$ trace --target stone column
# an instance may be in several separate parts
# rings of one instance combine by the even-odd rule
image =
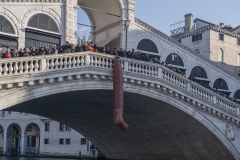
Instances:
[[[69,41],[69,43],[73,43],[73,44],[77,43],[77,26],[76,28],[77,22],[77,0],[68,0],[65,4],[65,33],[66,41]]]
[[[3,137],[4,135],[3,148],[3,154],[7,154],[7,134],[5,132],[4,134]]]
[[[37,148],[41,149],[39,147],[40,144],[39,141],[40,135],[36,135],[36,148]],[[40,152],[40,150],[35,152],[37,153],[35,154],[39,154]]]
[[[40,130],[40,136],[39,134],[40,141],[40,145],[39,154],[43,154],[44,150],[43,147],[44,149],[44,123],[41,123]]]
[[[133,46],[133,45],[135,42],[133,41],[135,36],[133,31],[134,29],[135,12],[136,0],[127,0],[126,10],[125,13],[125,17],[126,15],[125,19],[129,19],[131,22],[129,28],[128,26],[127,34],[126,32],[124,33],[125,32],[122,33],[124,37],[126,36],[127,36],[127,37],[127,41],[124,39],[126,39],[126,38],[123,39],[123,41],[124,45],[128,47],[127,48],[127,50],[131,50]],[[127,43],[127,45],[126,45],[126,41]]]
[[[27,134],[23,133],[21,135],[21,145],[20,143],[21,149],[21,155],[24,155],[25,153],[25,143],[26,135]]]

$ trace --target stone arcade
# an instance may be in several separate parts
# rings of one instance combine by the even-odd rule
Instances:
[[[45,42],[40,36],[35,42],[56,44],[56,39],[62,42],[66,40],[76,42],[76,10],[79,5],[109,12],[121,16],[109,18],[105,15],[97,14],[93,11],[85,10],[92,23],[96,28],[92,30],[93,41],[100,44],[139,50],[145,53],[161,56],[162,60],[167,61],[174,66],[184,69],[188,73],[186,78],[161,65],[122,58],[120,60],[123,67],[125,98],[124,120],[128,123],[130,129],[126,132],[121,132],[112,122],[112,65],[114,57],[112,56],[89,52],[21,58],[16,59],[0,60],[0,80],[1,84],[0,97],[0,110],[9,110],[36,114],[60,121],[71,127],[93,142],[108,158],[119,159],[194,159],[200,158],[205,159],[240,159],[240,130],[239,125],[240,119],[239,104],[232,101],[202,86],[187,79],[198,67],[205,72],[197,78],[208,81],[211,87],[216,87],[223,90],[232,97],[239,92],[240,78],[235,74],[225,69],[140,20],[134,17],[135,5],[135,0],[104,0],[98,1],[100,5],[94,5],[93,0],[82,0],[76,1],[72,0],[64,1],[49,0],[43,3],[38,1],[5,1],[1,0],[0,14],[11,24],[13,32],[0,32],[0,34],[12,37],[19,47],[24,47],[28,39],[27,34],[49,33],[45,35],[54,39],[50,42]],[[28,25],[34,15],[40,20],[41,16],[48,18],[47,29],[37,25],[32,27]],[[124,32],[124,26],[127,19],[132,20],[128,30]],[[107,3],[117,8],[106,7]],[[218,85],[219,81],[224,81],[223,85]],[[150,48],[143,44],[151,44]],[[17,4],[19,8],[14,12]]]

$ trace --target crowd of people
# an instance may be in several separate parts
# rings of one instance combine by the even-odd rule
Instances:
[[[209,84],[209,82],[205,82],[200,80],[196,80],[198,79],[194,76],[189,76],[191,77],[187,78],[196,83],[197,83],[202,86],[220,95],[229,99],[230,100],[231,100],[239,104],[240,104],[239,100],[238,102],[237,99],[234,98],[229,96],[229,93],[224,92],[220,91],[216,88],[212,88]]]
[[[118,51],[115,47],[112,51],[109,47],[101,47],[96,44],[93,45],[92,42],[88,43],[87,42],[83,43],[80,42],[75,46],[67,41],[64,45],[60,46],[60,45],[44,47],[42,46],[38,48],[34,47],[24,48],[25,49],[20,48],[20,50],[7,48],[6,52],[3,53],[1,47],[0,50],[1,58],[13,58],[20,57],[37,56],[44,55],[57,54],[61,54],[77,52],[91,51],[96,52],[112,55],[117,55],[121,57],[131,58],[134,59],[150,62],[156,63],[160,63],[160,57],[158,56],[153,56],[148,54],[142,53],[139,51],[135,51],[133,48],[132,51],[128,51],[124,50],[121,47]]]
[[[161,63],[160,58],[160,56],[151,55],[144,53],[139,52],[141,51],[136,51],[133,49],[130,51],[123,50],[121,47],[118,51],[115,47],[112,51],[109,47],[104,46],[102,47],[92,43],[93,42],[86,42],[82,43],[80,42],[75,46],[67,41],[64,45],[60,45],[44,47],[42,46],[38,48],[34,47],[24,48],[25,49],[20,48],[19,50],[17,49],[13,49],[7,48],[6,52],[3,53],[3,51],[1,47],[0,50],[0,54],[1,58],[13,58],[22,57],[37,56],[46,55],[57,54],[61,54],[77,52],[81,52],[88,51],[97,52],[105,54],[114,55],[121,57],[124,57],[138,60],[160,64],[185,77],[186,77],[186,73],[184,69],[177,68],[170,65],[163,61]],[[236,99],[229,97],[226,93],[222,92],[221,93],[218,89],[214,89],[210,87],[208,82],[205,82],[197,80],[195,76],[190,76],[189,79],[203,86],[204,87],[209,89],[217,93],[222,96],[227,98],[235,102],[240,104]]]

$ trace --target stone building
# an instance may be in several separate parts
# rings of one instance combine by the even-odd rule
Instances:
[[[64,157],[73,156],[94,156],[91,154],[95,151],[96,155],[98,151],[94,145],[88,140],[80,134],[68,126],[50,119],[40,116],[25,113],[13,112],[0,112],[0,154],[9,155],[27,155],[29,154],[34,155],[57,156],[66,156]]]
[[[222,67],[227,69],[232,72],[239,74],[240,70],[239,71],[240,61],[240,26],[234,28],[229,25],[224,25],[224,23],[221,23],[218,25],[205,21],[201,19],[197,18],[193,21],[193,15],[188,13],[185,17],[185,26],[172,30],[172,34],[171,36],[183,44],[194,50],[198,53],[211,60],[217,63]]]
[[[126,20],[134,20],[135,0],[105,0],[97,1],[102,5],[96,5],[96,0],[55,0],[39,1],[41,0],[28,1],[22,0],[18,1],[12,0],[8,1],[0,0],[0,47],[4,48],[8,47],[13,48],[22,48],[32,46],[38,47],[41,46],[46,46],[60,44],[64,44],[66,40],[72,43],[77,43],[77,10],[80,6],[85,11],[89,18],[92,26],[91,38],[93,42],[99,43],[99,45],[107,45],[117,47],[123,47],[126,40],[124,37],[126,33],[125,30],[125,24]]]

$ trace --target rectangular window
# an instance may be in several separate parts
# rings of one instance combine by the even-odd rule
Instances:
[[[66,125],[65,131],[66,130],[67,131],[71,131],[71,128],[70,127]]]
[[[49,139],[44,139],[44,144],[49,144]]]
[[[178,42],[181,43],[181,39],[179,39]]]
[[[65,144],[71,145],[70,144],[70,139],[65,139]]]
[[[59,139],[59,144],[62,145],[64,144],[64,139]]]
[[[225,41],[224,40],[224,34],[219,34],[219,40]]]
[[[59,124],[59,129],[60,131],[64,131],[64,124],[60,123]]]
[[[195,35],[192,36],[192,42],[193,42],[197,41],[202,40],[202,33]]]
[[[240,47],[240,39],[237,39],[237,45],[239,45]]]
[[[49,125],[50,127],[49,123],[45,123],[45,131],[49,131],[50,130]]]
[[[81,145],[86,145],[86,138],[81,138]]]

